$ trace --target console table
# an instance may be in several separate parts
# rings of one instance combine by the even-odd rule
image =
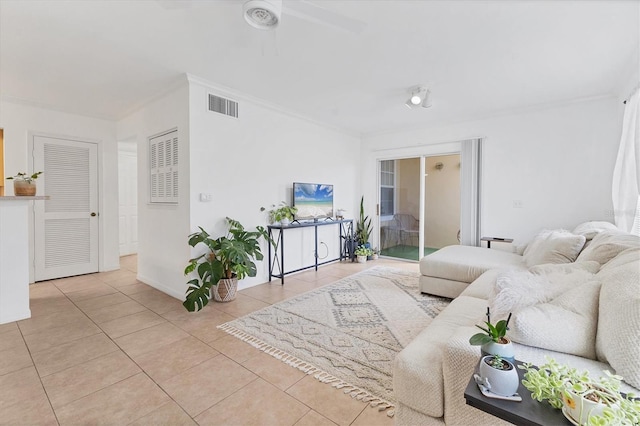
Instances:
[[[343,219],[341,220],[331,220],[312,222],[304,222],[294,223],[287,225],[270,225],[267,227],[269,236],[275,243],[275,248],[270,243],[268,252],[269,258],[269,282],[274,278],[280,278],[283,286],[285,274],[286,275],[315,267],[316,272],[319,266],[331,262],[348,258],[353,258],[353,253],[347,250],[347,241],[353,240],[353,219]],[[287,230],[294,229],[306,228],[309,227],[314,227],[314,257],[315,261],[313,265],[306,266],[290,271],[286,271],[284,266],[285,262],[284,249],[284,235]],[[323,226],[333,226],[338,226],[338,238],[340,250],[340,254],[338,258],[318,262],[318,227]]]
[[[552,407],[546,402],[539,402],[531,398],[531,392],[521,384],[525,372],[517,367],[520,382],[517,393],[522,397],[522,402],[509,401],[486,397],[480,391],[472,375],[470,380],[464,393],[464,397],[467,404],[492,415],[517,425],[566,425],[570,426],[571,422],[565,418],[561,411]],[[516,367],[523,364],[522,362],[515,360]],[[477,366],[474,373],[478,372]]]

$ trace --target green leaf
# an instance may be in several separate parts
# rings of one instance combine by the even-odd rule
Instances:
[[[478,333],[470,337],[469,342],[470,344],[475,346],[479,346],[493,341],[493,339],[486,334],[482,333]]]

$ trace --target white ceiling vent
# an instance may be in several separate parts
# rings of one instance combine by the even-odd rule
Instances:
[[[208,107],[209,111],[220,113],[231,117],[238,118],[238,102],[227,99],[212,94],[208,94]]]

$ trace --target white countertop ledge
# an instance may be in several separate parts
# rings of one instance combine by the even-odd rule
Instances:
[[[5,201],[10,201],[41,200],[48,200],[50,196],[0,196],[0,202]]]

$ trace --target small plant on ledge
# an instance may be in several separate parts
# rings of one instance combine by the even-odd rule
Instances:
[[[41,171],[28,175],[27,173],[21,172],[17,173],[16,175],[11,177],[7,177],[6,179],[11,180],[22,181],[26,182],[30,184],[31,183],[39,177],[43,172]]]
[[[22,172],[17,173],[16,175],[11,177],[7,177],[8,180],[13,180],[14,192],[15,196],[34,196],[36,193],[36,185],[35,180],[44,172],[40,171],[30,175],[26,173]]]

